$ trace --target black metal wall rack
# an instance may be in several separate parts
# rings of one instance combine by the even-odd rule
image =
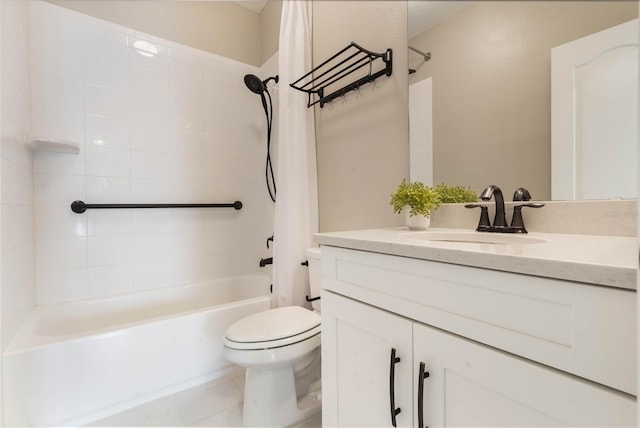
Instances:
[[[233,208],[237,210],[242,209],[243,205],[241,201],[236,201],[232,203],[208,204],[87,204],[81,200],[76,200],[71,205],[71,210],[76,213],[80,214],[85,212],[88,209],[131,209],[164,208]]]
[[[392,75],[392,49],[388,49],[383,53],[376,53],[363,48],[354,42],[350,44],[328,59],[294,82],[289,85],[293,88],[308,94],[308,108],[319,103],[321,107],[335,99],[367,83],[371,82],[384,75],[388,76]],[[349,76],[353,77],[351,82],[334,90],[338,82]],[[354,73],[361,69],[361,73]]]

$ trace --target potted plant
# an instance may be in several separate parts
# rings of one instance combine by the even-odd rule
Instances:
[[[437,209],[441,202],[440,196],[438,192],[423,183],[418,181],[409,184],[404,178],[401,183],[392,195],[390,203],[392,205],[394,212],[399,214],[404,211],[406,224],[411,229],[419,229],[423,230],[428,228],[430,221],[430,216],[431,210]]]
[[[456,186],[450,186],[443,183],[436,186],[435,191],[440,195],[441,203],[466,203],[477,202],[478,196],[470,187]]]

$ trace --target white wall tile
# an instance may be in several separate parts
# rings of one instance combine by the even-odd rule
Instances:
[[[63,74],[53,74],[45,70],[32,70],[31,75],[31,81],[32,105],[35,107],[54,107],[65,110],[80,111],[83,109],[83,85],[81,80],[76,80],[67,77]]]
[[[59,174],[84,175],[86,170],[86,150],[81,150],[79,154],[58,153],[48,152],[33,152],[33,172],[39,174]]]
[[[193,131],[185,129],[173,129],[172,138],[172,148],[174,153],[179,154],[183,154],[202,155],[206,153],[205,146],[205,133],[201,131]]]
[[[171,265],[172,285],[180,285],[201,282],[207,278],[206,271],[206,262],[205,257],[193,256],[194,257],[186,256],[178,258],[172,258]]]
[[[85,140],[87,145],[92,145],[107,148],[114,148],[127,149],[131,147],[130,130],[130,119],[119,117],[108,117],[89,114],[85,116]]]
[[[34,174],[34,198],[36,206],[47,205],[67,205],[76,200],[85,200],[86,180],[84,176],[67,175],[59,174]]]
[[[35,217],[39,302],[48,302],[114,294],[132,290],[161,287],[256,271],[259,258],[271,255],[263,245],[272,232],[273,208],[263,183],[266,126],[258,97],[247,91],[242,80],[245,73],[261,74],[253,67],[47,4],[34,7],[35,22],[44,27],[34,32],[32,58],[36,71],[36,87],[31,97],[34,105],[33,128],[42,134],[82,143],[80,156],[68,157],[37,154],[31,199],[43,210]],[[232,209],[92,210],[80,215],[69,212],[69,204],[78,198],[90,203],[191,203],[244,201],[246,207],[239,212]],[[18,182],[20,155],[9,150],[19,162],[10,163],[8,184]],[[2,147],[17,147],[16,125],[10,135],[2,134]],[[19,93],[7,94],[17,110],[24,109]],[[72,94],[60,103],[60,89],[69,87]],[[153,44],[139,49],[133,46],[138,39]],[[27,204],[19,195],[6,195]],[[10,240],[19,248],[21,237]],[[61,24],[71,26],[61,31]]]
[[[170,260],[172,256],[172,251],[173,241],[171,236],[167,234],[153,234],[151,235],[135,235],[133,238],[133,258],[134,262],[144,262],[158,260]]]
[[[87,233],[89,237],[102,236],[118,236],[131,235],[133,230],[132,227],[132,214],[131,210],[96,209],[88,211],[85,215],[87,223]]]
[[[129,54],[128,41],[129,36],[125,32],[121,32],[109,25],[105,26],[102,25],[92,24],[91,20],[85,20],[83,24],[83,52],[86,54],[96,56],[115,61],[117,63],[123,63],[128,64],[128,52]]]
[[[168,69],[168,50],[161,40],[162,39],[153,38],[148,35],[143,38],[139,37],[134,37],[130,39],[129,61],[132,66],[144,68],[158,72],[166,73]]]
[[[108,177],[86,177],[86,202],[93,203],[132,203],[132,184],[130,178]]]
[[[119,117],[123,118],[129,115],[130,109],[126,93],[119,91],[114,91],[113,88],[88,84],[84,84],[84,96],[85,110],[86,114],[91,114],[112,117]]]
[[[0,309],[2,327],[0,349],[4,350],[17,332],[36,302],[35,270],[35,251],[33,167],[31,152],[26,146],[27,138],[31,131],[31,88],[29,64],[29,3],[21,1],[6,1],[2,2],[1,26],[1,72],[2,98],[0,104],[2,121],[0,152],[1,160],[1,179],[0,204],[1,234],[0,271],[2,275]]]
[[[154,288],[159,288],[174,285],[174,277],[173,272],[176,272],[170,264],[163,260],[157,260],[159,261],[139,262],[134,264],[134,290],[140,290]]]
[[[171,234],[172,230],[173,214],[172,210],[148,209],[138,209],[132,210],[133,218],[133,235],[167,235]]]
[[[90,145],[86,147],[87,158],[86,163],[87,176],[96,176],[119,177],[126,178],[131,176],[131,153],[128,149],[112,148]]]
[[[3,294],[1,320],[2,329],[1,332],[4,349],[8,346],[11,340],[19,330],[32,309],[35,298],[35,278],[31,275],[27,280],[20,284],[10,293]]]
[[[127,81],[128,67],[128,62],[126,57],[123,59],[117,59],[108,57],[93,55],[84,55],[83,59],[84,77],[85,83],[98,86],[102,86],[110,88],[115,91],[120,91],[127,90],[128,80]]]
[[[204,114],[201,108],[192,104],[175,102],[171,104],[171,123],[176,127],[196,131],[204,131]]]
[[[173,156],[168,153],[157,151],[145,151],[135,150],[131,152],[132,158],[132,177],[137,178],[170,178],[173,174]]]
[[[2,180],[1,184],[2,194],[2,201],[6,204],[13,204],[26,205],[33,204],[33,181],[32,168],[28,165],[26,166],[18,164],[3,157],[1,162],[2,174]]]
[[[80,45],[82,38],[82,25],[80,16],[76,14],[67,12],[66,9],[54,6],[45,2],[30,2],[31,10],[30,17],[31,21],[30,26],[32,40],[50,44],[58,44],[73,46]]]
[[[137,203],[177,203],[173,193],[171,192],[173,181],[167,178],[134,178],[132,181],[132,199]]]
[[[88,297],[95,297],[106,296],[133,291],[133,265],[129,263],[115,265],[90,267],[88,270]]]
[[[3,264],[2,275],[2,288],[0,292],[5,296],[26,283],[28,279],[34,276],[35,272],[35,242],[29,242],[3,251],[0,255]],[[28,302],[32,305],[35,302]]]
[[[84,131],[83,110],[76,110],[62,109],[55,106],[44,108],[32,107],[32,134],[36,137],[41,137],[78,143],[84,143]]]
[[[97,236],[88,238],[87,249],[87,262],[89,267],[129,263],[133,262],[133,238],[130,236]]]
[[[87,267],[87,238],[56,238],[54,239],[38,239],[36,242],[36,260],[38,271],[69,269],[79,269]]]
[[[87,216],[73,213],[68,205],[57,205],[53,206],[40,206],[35,212],[35,225],[36,233],[39,239],[60,238],[79,238],[87,236]]]
[[[31,65],[30,69],[39,73],[48,73],[55,76],[63,76],[68,79],[79,82],[82,81],[83,75],[82,50],[79,44],[67,44],[45,43],[33,40],[30,47],[30,61]]]
[[[77,269],[64,269],[58,270],[38,271],[37,278],[37,300],[39,304],[54,303],[64,301],[82,299],[88,297],[88,276],[86,267]]]

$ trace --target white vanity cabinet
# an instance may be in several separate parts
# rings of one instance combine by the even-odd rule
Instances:
[[[322,260],[323,278],[323,425],[328,426],[392,426],[392,398],[397,426],[481,426],[635,426],[635,293],[631,291],[387,255],[323,246]],[[429,377],[421,376],[421,362]],[[424,389],[420,394],[420,376]]]

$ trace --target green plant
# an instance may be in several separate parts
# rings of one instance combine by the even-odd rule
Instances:
[[[479,199],[477,195],[470,187],[456,186],[450,186],[443,183],[436,186],[435,191],[439,194],[441,199],[441,203],[464,203],[475,202]]]
[[[429,218],[431,210],[437,209],[441,202],[440,196],[438,192],[423,183],[418,181],[409,184],[404,178],[401,183],[392,195],[390,203],[395,213],[401,213],[404,207],[407,206],[410,208],[410,216],[421,215]]]

